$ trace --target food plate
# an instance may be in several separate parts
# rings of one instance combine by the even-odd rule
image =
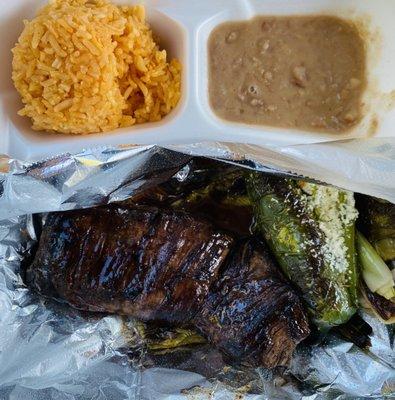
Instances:
[[[1,185],[4,189],[0,194],[0,303],[2,307],[0,337],[0,398],[37,399],[65,398],[70,399],[100,398],[123,399],[252,399],[301,399],[390,398],[394,393],[394,350],[393,329],[382,325],[376,318],[363,314],[364,321],[373,329],[369,350],[333,334],[327,336],[315,347],[309,342],[297,349],[291,365],[284,378],[262,369],[253,370],[230,366],[218,351],[206,346],[153,355],[147,352],[146,341],[141,340],[141,326],[114,316],[95,319],[65,306],[39,298],[23,284],[20,274],[33,255],[41,227],[41,217],[35,213],[73,210],[126,200],[171,179],[172,183],[167,189],[178,189],[180,184],[191,189],[190,183],[200,185],[203,181],[238,165],[275,174],[282,173],[290,177],[311,175],[321,181],[394,201],[394,144],[387,139],[377,139],[375,147],[359,140],[335,145],[320,144],[294,147],[292,152],[241,145],[214,144],[202,146],[173,146],[173,150],[150,146],[95,149],[72,155],[65,155],[35,163],[9,162],[9,172],[0,174]],[[204,207],[217,220],[224,217],[234,228],[245,220],[244,229],[248,229],[248,218],[235,218],[235,214],[219,212],[217,207]],[[345,158],[349,169],[341,174],[334,166],[340,165]],[[204,159],[204,155],[229,162],[232,166]],[[221,201],[221,190],[214,196]],[[186,154],[200,156],[192,160]],[[247,154],[242,161],[237,154]],[[240,185],[233,188],[240,195]],[[353,338],[359,338],[359,333],[352,333]],[[88,237],[96,230],[88,229]],[[226,173],[225,182],[232,175]],[[148,340],[159,340],[150,335]],[[285,171],[295,172],[289,176]],[[176,191],[183,196],[185,191]]]
[[[202,0],[198,2],[187,2],[180,0],[150,0],[144,1],[152,28],[160,37],[162,46],[168,50],[170,56],[179,58],[183,66],[182,95],[179,104],[169,115],[159,122],[144,124],[105,133],[80,136],[34,132],[30,127],[30,121],[17,115],[17,111],[21,108],[19,97],[11,81],[11,50],[23,28],[23,19],[31,19],[46,0],[16,0],[2,4],[0,15],[0,34],[2,38],[0,52],[3,64],[0,74],[0,127],[2,134],[0,138],[0,152],[23,160],[34,160],[65,152],[100,146],[130,143],[143,144],[172,144],[211,141],[236,142],[270,146],[312,143],[364,137],[394,137],[395,113],[395,44],[393,37],[393,16],[395,12],[395,3],[387,0],[342,1],[324,0],[233,0]],[[362,26],[367,43],[368,75],[368,86],[364,96],[365,112],[362,122],[349,132],[341,134],[329,134],[241,124],[224,121],[217,117],[210,108],[208,96],[207,40],[212,30],[221,22],[251,18],[256,15],[290,15],[294,14],[326,14],[352,19]],[[113,1],[118,4],[126,4],[130,2]]]

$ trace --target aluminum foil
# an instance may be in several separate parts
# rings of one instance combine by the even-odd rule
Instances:
[[[24,285],[22,278],[24,267],[30,260],[35,248],[41,217],[32,214],[60,210],[89,207],[127,199],[139,192],[174,177],[180,181],[188,179],[192,157],[206,157],[252,169],[293,176],[302,176],[355,191],[377,196],[395,202],[395,139],[375,140],[270,148],[242,144],[208,143],[162,147],[154,146],[129,146],[89,150],[76,154],[66,154],[31,164],[5,158],[0,160],[0,300],[0,399],[22,400],[29,399],[112,399],[317,399],[395,398],[395,370],[394,327],[384,325],[367,314],[362,315],[373,331],[369,350],[363,350],[336,335],[331,335],[313,344],[299,347],[288,370],[280,374],[262,370],[240,370],[227,364],[216,350],[207,345],[158,357],[147,353],[135,323],[115,316],[100,317],[82,313],[39,298]]]

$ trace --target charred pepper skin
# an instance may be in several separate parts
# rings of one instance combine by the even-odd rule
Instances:
[[[292,181],[270,177],[254,172],[247,175],[248,192],[255,210],[255,228],[265,238],[282,269],[291,282],[299,288],[310,311],[314,322],[322,330],[326,330],[332,327],[347,322],[356,311],[356,284],[357,280],[354,251],[348,248],[348,263],[342,276],[335,275],[323,254],[324,236],[320,230],[317,221],[309,214]],[[353,227],[347,227],[349,233],[345,232],[346,240],[353,248]]]

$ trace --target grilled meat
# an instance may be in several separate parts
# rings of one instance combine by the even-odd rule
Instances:
[[[253,239],[236,244],[231,236],[218,230],[209,222],[178,211],[161,211],[156,208],[131,206],[127,207],[106,206],[94,209],[50,214],[47,219],[34,261],[27,271],[27,281],[42,294],[62,300],[79,309],[100,312],[117,313],[132,316],[145,321],[152,321],[172,325],[194,325],[205,335],[208,340],[234,359],[242,359],[271,368],[286,363],[296,345],[309,334],[307,319],[298,296],[284,280],[265,246]]]
[[[187,324],[202,306],[207,296],[210,285],[216,279],[219,268],[227,255],[233,239],[224,233],[216,232],[211,224],[179,212],[160,212],[154,208],[140,208],[102,207],[96,209],[49,214],[35,259],[27,274],[28,281],[42,293],[63,299],[76,308],[85,310],[116,313],[133,316],[144,321],[153,320],[169,324]]]
[[[308,336],[310,332],[307,319],[301,302],[297,295],[282,276],[266,246],[256,239],[250,239],[236,245],[228,259],[228,264],[218,281],[213,284],[209,296],[195,322],[199,330],[218,348],[233,358],[246,360],[255,365],[262,365],[269,368],[275,365],[286,365],[298,343]]]

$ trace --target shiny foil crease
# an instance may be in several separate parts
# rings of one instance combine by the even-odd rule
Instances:
[[[127,199],[142,191],[174,177],[180,181],[187,179],[190,172],[190,161],[197,155],[265,172],[305,178],[376,196],[395,202],[395,139],[374,139],[367,140],[271,148],[229,143],[203,143],[191,145],[155,146],[127,146],[89,150],[74,154],[65,154],[46,160],[29,163],[3,157],[0,161],[0,399],[22,400],[141,399],[328,399],[395,398],[395,366],[394,327],[384,325],[367,314],[362,316],[372,328],[371,346],[367,352],[333,334],[320,343],[298,348],[289,369],[280,376],[264,370],[242,370],[228,366],[216,350],[207,345],[154,357],[148,354],[135,322],[115,316],[91,316],[37,297],[25,286],[21,274],[34,252],[40,220],[34,213],[89,207]]]

